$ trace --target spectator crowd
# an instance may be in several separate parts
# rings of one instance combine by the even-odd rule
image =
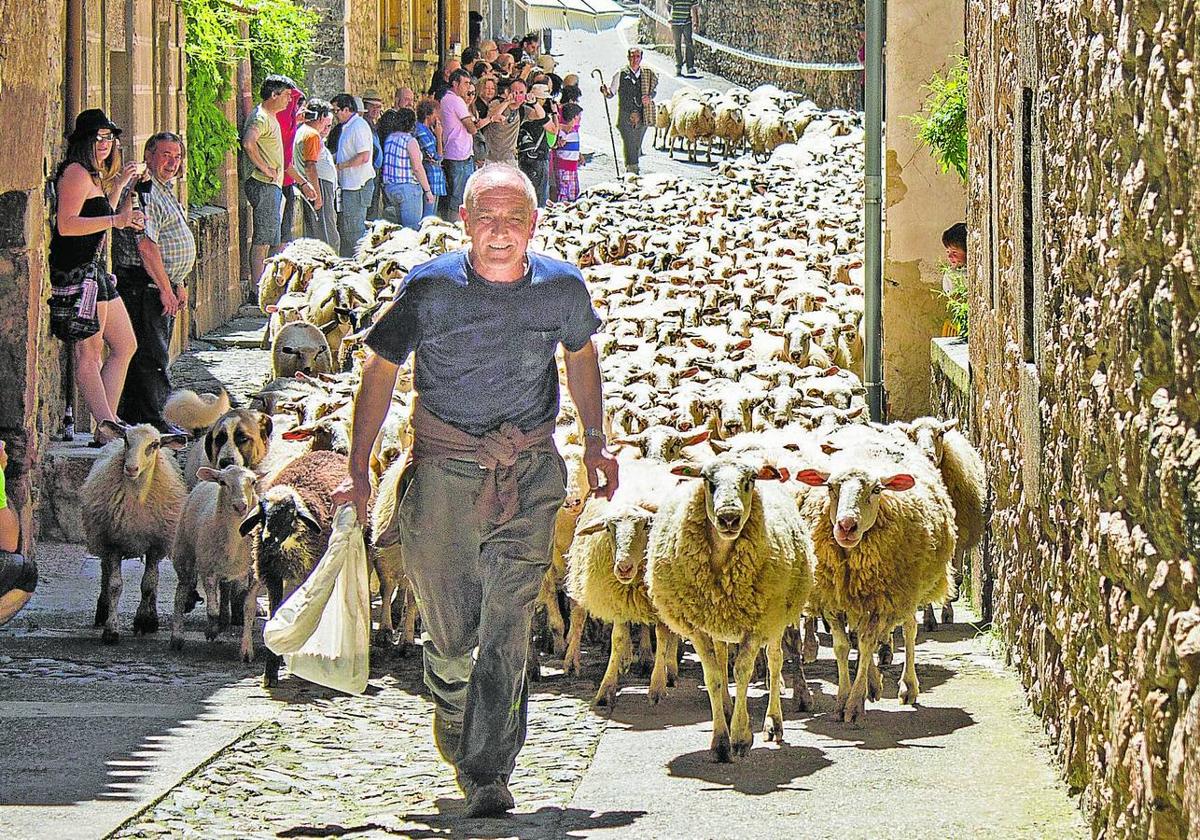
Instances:
[[[388,108],[378,91],[340,92],[327,101],[305,95],[296,82],[284,76],[269,76],[259,88],[259,103],[246,119],[241,135],[247,170],[243,174],[243,192],[252,209],[251,266],[254,278],[261,275],[264,260],[297,232],[295,206],[300,205],[303,235],[324,241],[344,256],[351,255],[369,220],[383,218],[415,230],[427,215],[457,221],[467,178],[489,161],[517,165],[533,182],[539,206],[576,200],[579,193],[581,94],[577,75],[558,76],[552,56],[540,54],[540,36],[531,34],[509,45],[488,39],[435,69],[425,90],[397,89]]]

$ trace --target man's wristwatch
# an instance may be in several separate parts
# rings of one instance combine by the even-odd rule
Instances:
[[[584,438],[599,438],[605,441],[607,440],[607,436],[602,428],[585,428],[583,434]]]

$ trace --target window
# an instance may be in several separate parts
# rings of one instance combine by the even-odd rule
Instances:
[[[380,51],[384,53],[402,52],[404,34],[406,29],[405,22],[407,1],[403,0],[379,0],[379,19]]]
[[[413,54],[436,52],[437,48],[437,0],[412,0],[412,17],[411,30],[413,34]]]

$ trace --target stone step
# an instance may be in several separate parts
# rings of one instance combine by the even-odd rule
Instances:
[[[92,435],[77,433],[73,441],[53,441],[43,455],[41,497],[37,512],[39,541],[82,543],[86,541],[82,523],[80,490],[87,476],[103,450],[90,447]]]

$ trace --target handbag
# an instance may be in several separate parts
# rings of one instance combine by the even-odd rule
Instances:
[[[96,334],[100,328],[97,307],[100,282],[112,282],[100,261],[106,239],[106,234],[100,238],[93,260],[65,272],[56,272],[57,283],[53,285],[49,301],[51,334],[68,343],[86,339]]]
[[[264,629],[264,644],[275,653],[283,656],[289,672],[311,682],[351,694],[362,694],[366,689],[369,669],[370,605],[369,577],[363,531],[352,505],[343,505],[336,511],[328,549],[309,576],[278,608]]]

